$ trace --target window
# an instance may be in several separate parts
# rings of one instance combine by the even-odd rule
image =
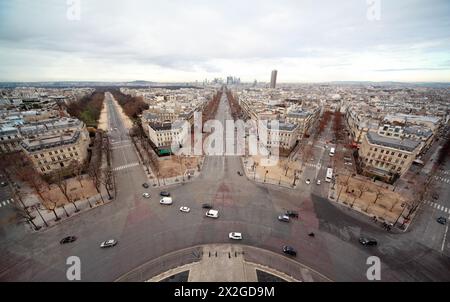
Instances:
[[[38,155],[34,155],[34,156],[37,160],[38,156]]]
[[[55,161],[55,158],[53,157],[50,158],[52,159],[50,160]]]
[[[53,155],[53,153],[51,152],[49,152],[49,155]]]
[[[400,166],[397,170],[399,173],[401,171],[401,167]]]
[[[379,150],[376,148],[373,150],[376,152]]]
[[[384,152],[384,150],[382,150],[379,152],[383,154]]]
[[[391,155],[395,155],[395,152],[391,152]]]
[[[41,169],[42,172],[45,172],[45,168],[43,166]]]
[[[406,155],[404,155],[404,158],[407,159],[409,157]]]

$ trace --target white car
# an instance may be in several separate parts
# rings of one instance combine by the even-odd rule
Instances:
[[[148,193],[143,193],[143,197],[146,198],[150,198],[150,194]]]
[[[229,234],[229,238],[235,240],[242,240],[242,233],[236,232],[232,232],[230,233]]]
[[[173,202],[171,197],[164,197],[160,200],[160,204],[165,205],[171,205]]]
[[[310,179],[306,179],[305,183],[306,181],[306,185],[307,183],[308,185],[312,182],[311,181]]]
[[[102,248],[106,248],[115,246],[117,243],[117,241],[113,239],[112,239],[105,241],[101,243],[100,247]]]
[[[213,209],[209,210],[210,211],[206,212],[206,216],[212,218],[218,218],[219,216],[219,212],[216,210],[211,210]]]
[[[185,206],[181,206],[183,207],[180,207],[180,211],[182,212],[189,213],[190,212],[190,208]]]
[[[321,184],[321,180],[317,180],[317,183],[315,184],[320,185]]]

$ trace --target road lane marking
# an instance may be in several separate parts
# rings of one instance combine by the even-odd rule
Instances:
[[[5,200],[4,202],[3,200],[3,206],[7,205],[6,204]]]
[[[448,222],[445,230],[442,244],[441,248],[441,252],[443,252],[445,245],[447,235],[449,226],[448,224]],[[446,219],[449,220],[450,220],[450,216]]]
[[[132,163],[117,167],[112,170],[114,171],[118,171],[130,168],[135,167],[140,165],[139,162],[134,162],[136,163]]]

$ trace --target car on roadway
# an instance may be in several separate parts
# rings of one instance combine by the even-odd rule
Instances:
[[[2,187],[7,186],[7,182],[2,181],[0,184]]]
[[[361,237],[359,240],[360,243],[365,246],[375,246],[377,245],[377,241],[375,239],[366,237]]]
[[[164,197],[160,200],[160,204],[165,205],[171,205],[173,202],[171,197]]]
[[[278,216],[278,220],[284,222],[288,222],[290,221],[290,217],[288,215],[284,214]]]
[[[236,232],[232,232],[230,233],[229,234],[229,239],[238,240],[242,240],[242,233]]]
[[[219,211],[217,210],[213,210],[211,209],[206,212],[206,216],[212,218],[218,218],[219,216]]]
[[[285,214],[286,215],[290,217],[291,218],[297,218],[299,217],[299,213],[295,211],[287,210]]]
[[[109,239],[109,240],[102,242],[100,246],[102,248],[106,248],[113,247],[118,244],[117,240],[113,239]]]
[[[447,219],[444,217],[439,217],[437,220],[437,222],[443,225],[446,225],[447,223]]]
[[[77,237],[75,236],[68,236],[64,238],[60,241],[60,244],[65,244],[73,242],[77,240]]]
[[[202,203],[202,208],[207,209],[212,209],[213,207],[211,204],[205,203],[203,205]]]
[[[180,207],[180,211],[182,212],[189,213],[190,212],[190,208],[185,206],[181,206],[183,207]]]
[[[306,178],[305,183],[309,185],[311,182],[311,180],[310,179],[307,179]]]
[[[439,198],[439,194],[437,194],[436,192],[432,194],[432,197],[434,200],[438,200]]]
[[[321,184],[321,180],[317,180],[316,184],[319,185]]]
[[[243,173],[240,171],[239,171],[236,173],[240,176],[243,176]]]
[[[142,194],[144,198],[150,198],[150,194],[148,193],[144,193]]]
[[[283,253],[288,255],[296,257],[297,253],[293,247],[289,246],[283,246],[283,250],[282,248]]]
[[[160,196],[165,197],[170,197],[171,196],[169,192],[165,191],[161,191],[163,192],[160,192]]]
[[[143,183],[142,186],[145,188],[149,188],[149,185],[147,183]]]

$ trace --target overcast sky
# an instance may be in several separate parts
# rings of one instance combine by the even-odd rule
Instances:
[[[140,1],[136,0],[80,0],[80,20],[72,20],[77,6],[67,4],[77,0],[0,0],[0,81],[94,80],[115,81],[142,80],[166,82],[203,80],[230,75],[239,77],[244,81],[269,81],[271,69],[278,69],[278,82],[317,82],[342,80],[397,81],[450,81],[450,0],[380,0],[379,21],[368,17],[368,10],[376,9],[376,4],[368,4],[368,0],[291,0],[266,1],[258,0],[195,0]]]

